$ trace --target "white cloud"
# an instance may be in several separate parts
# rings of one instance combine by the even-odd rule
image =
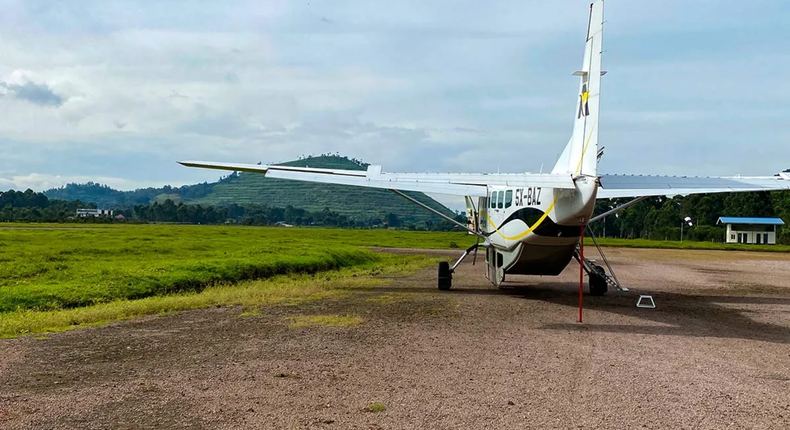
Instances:
[[[123,190],[133,190],[138,188],[155,187],[160,187],[166,184],[161,183],[141,181],[137,181],[114,177],[78,176],[65,176],[35,173],[31,173],[26,175],[15,175],[8,177],[4,177],[0,176],[0,188],[5,189],[13,189],[21,191],[28,189],[36,191],[42,191],[53,188],[57,188],[72,183],[81,183],[92,182],[104,184],[116,189]],[[177,186],[182,184],[171,184],[170,185]]]
[[[7,184],[47,184],[59,176],[126,185],[217,179],[217,173],[187,169],[174,164],[179,159],[255,162],[283,162],[304,154],[341,153],[397,171],[524,171],[550,167],[569,136],[578,85],[570,73],[579,67],[588,10],[576,1],[418,2],[315,1],[298,3],[281,1],[224,3],[211,1],[159,2],[121,0],[76,2],[8,1],[0,18],[0,166]],[[781,17],[790,7],[779,2],[719,2],[717,8],[678,0],[651,3],[608,0],[604,65],[607,70],[602,97],[601,142],[608,148],[600,166],[610,172],[727,174],[735,172],[765,175],[790,166],[785,124],[790,85],[784,78],[790,59],[780,48],[790,33]],[[768,160],[750,156],[750,151],[775,155]]]

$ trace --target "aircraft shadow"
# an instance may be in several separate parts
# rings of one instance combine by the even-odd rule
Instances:
[[[643,309],[635,307],[640,291],[627,292],[611,291],[602,297],[584,296],[584,309],[617,314],[653,322],[659,325],[618,324],[572,323],[546,324],[540,328],[548,330],[579,330],[616,333],[667,335],[758,340],[774,343],[790,344],[790,327],[756,321],[747,315],[751,312],[723,305],[785,305],[788,311],[779,310],[773,311],[779,313],[790,312],[790,298],[773,297],[698,295],[667,292],[648,293],[656,300],[657,309]],[[491,287],[456,287],[441,294],[458,295],[501,296],[505,298],[535,300],[578,309],[578,283],[557,282],[528,285],[515,284],[499,289]],[[378,287],[375,291],[422,294],[438,294],[436,287]]]

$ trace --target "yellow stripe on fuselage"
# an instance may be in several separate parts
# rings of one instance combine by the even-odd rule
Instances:
[[[574,174],[578,175],[580,171],[581,165],[583,161],[584,157],[593,134],[597,123],[593,123],[593,126],[590,134],[587,139],[583,148],[583,150],[582,154]]]
[[[554,200],[545,212],[544,215],[540,217],[536,223],[524,232],[515,236],[510,237],[505,235],[501,232],[497,228],[494,222],[492,221],[488,212],[486,212],[486,217],[488,222],[499,235],[503,238],[507,240],[518,240],[526,236],[538,227],[545,219],[553,208],[557,202],[558,198],[555,198]]]

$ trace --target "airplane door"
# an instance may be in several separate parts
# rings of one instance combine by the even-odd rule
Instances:
[[[495,280],[495,284],[499,287],[499,286],[504,279],[505,275],[503,266],[504,262],[503,254],[499,252],[495,252],[496,256]]]
[[[486,275],[487,279],[492,282],[498,287],[504,279],[504,267],[503,269],[504,261],[503,254],[491,248],[487,248],[486,253],[486,268],[487,266]]]
[[[488,205],[489,205],[487,197],[479,197],[478,202],[478,210],[476,216],[477,221],[478,231],[484,232],[487,231],[487,221]]]

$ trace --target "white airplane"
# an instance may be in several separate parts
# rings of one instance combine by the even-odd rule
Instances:
[[[608,285],[619,286],[601,267],[579,255],[580,239],[587,224],[631,205],[649,196],[670,196],[704,193],[790,190],[790,175],[786,172],[764,177],[714,177],[603,175],[597,174],[597,163],[604,150],[598,148],[598,127],[601,78],[605,73],[601,67],[602,52],[603,0],[598,0],[591,5],[584,56],[581,70],[572,73],[580,79],[578,98],[574,105],[574,125],[570,140],[550,173],[482,174],[450,173],[383,173],[381,166],[372,165],[365,171],[359,171],[265,165],[191,161],[180,162],[183,166],[260,173],[272,178],[388,189],[464,228],[479,238],[478,243],[467,250],[452,267],[446,262],[440,263],[438,288],[444,290],[451,288],[452,274],[463,259],[480,246],[486,249],[487,278],[498,288],[508,274],[537,275],[559,275],[574,257],[582,264],[589,276],[590,294],[602,296],[608,289]],[[414,191],[465,196],[469,222],[464,225],[412,199],[400,191]],[[597,217],[592,217],[596,199],[626,198],[633,197],[631,201]]]

